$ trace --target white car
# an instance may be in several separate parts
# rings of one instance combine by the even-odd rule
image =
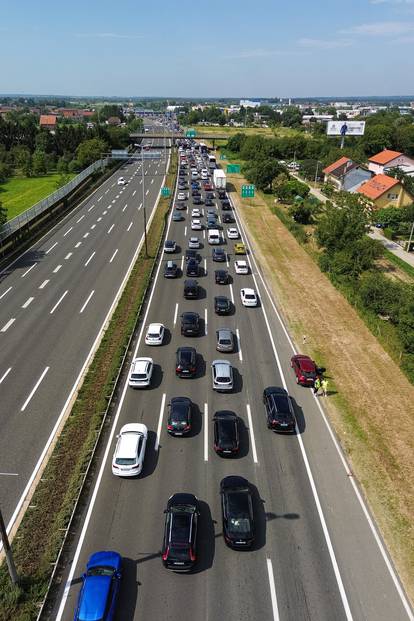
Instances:
[[[148,326],[145,338],[145,344],[150,345],[162,345],[164,337],[165,332],[165,328],[163,324],[159,323],[152,323]]]
[[[176,242],[173,240],[166,240],[164,244],[164,252],[167,253],[175,253],[176,251]]]
[[[136,476],[140,474],[142,470],[144,461],[148,432],[146,425],[139,423],[131,423],[123,426],[117,438],[117,442],[113,456],[112,463],[112,472],[114,475],[126,477]]]
[[[235,270],[237,274],[247,274],[249,273],[249,269],[248,264],[245,260],[239,260],[234,262],[234,264]]]
[[[197,170],[192,169],[191,175],[192,179],[198,179],[198,175],[199,177]]]
[[[244,288],[240,290],[241,301],[244,306],[251,307],[256,307],[258,302],[256,293],[254,289],[248,288]]]
[[[119,177],[117,183],[119,185],[124,185],[126,184],[126,180],[122,177]]]
[[[233,370],[231,365],[229,361],[225,360],[214,360],[211,365],[212,372],[212,376],[213,390],[220,391],[231,391],[233,388]]]
[[[237,228],[232,228],[234,227],[227,229],[227,235],[229,239],[238,239],[239,237],[239,233]]]
[[[191,222],[191,229],[194,230],[201,230],[202,228],[201,221],[198,219],[193,219]]]
[[[192,211],[191,216],[194,218],[200,218],[201,216],[201,212],[199,208],[193,208]]]
[[[133,360],[131,366],[128,382],[130,387],[140,388],[150,386],[153,370],[153,362],[152,358],[141,357]]]
[[[177,196],[177,200],[180,201],[185,201],[187,197],[186,193],[184,192],[178,192]]]
[[[190,237],[188,243],[189,250],[190,249],[199,249],[200,247],[200,241],[198,237]]]

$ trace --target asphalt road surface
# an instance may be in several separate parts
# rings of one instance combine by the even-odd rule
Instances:
[[[9,530],[12,525],[47,444],[83,369],[143,237],[143,202],[149,219],[160,192],[166,165],[164,154],[161,159],[144,159],[144,184],[142,180],[141,161],[129,161],[98,188],[93,194],[1,273],[0,278],[0,504]],[[124,176],[127,185],[117,185],[119,176]]]
[[[235,274],[233,244],[226,236],[227,225],[223,225],[228,267],[233,282],[229,285],[215,285],[214,270],[224,266],[213,262],[205,231],[190,231],[191,199],[183,222],[170,222],[167,238],[176,240],[181,248],[174,256],[163,254],[137,345],[137,355],[152,356],[157,369],[149,390],[135,390],[125,385],[78,539],[75,543],[54,615],[58,621],[72,619],[80,586],[80,578],[90,554],[103,548],[119,551],[125,560],[117,620],[128,621],[143,619],[197,621],[235,620],[400,621],[414,619],[381,543],[317,401],[310,390],[296,385],[290,366],[292,346],[250,252],[252,273],[244,276]],[[176,492],[194,492],[201,502],[197,567],[192,574],[176,574],[163,568],[161,558],[164,511],[169,496]],[[257,526],[257,539],[253,551],[237,552],[227,548],[223,540],[219,492],[220,479],[233,473],[248,478],[255,491],[254,509]],[[150,431],[143,473],[137,479],[122,479],[112,475],[111,460],[117,431],[128,422],[144,422]],[[270,385],[288,386],[298,418],[296,435],[277,435],[267,429],[262,402],[263,389]],[[192,301],[183,299],[183,277],[169,280],[163,278],[164,262],[172,257],[182,268],[189,235],[200,236],[203,274],[197,278],[204,291],[200,299]],[[236,411],[241,420],[241,450],[239,458],[221,459],[213,451],[212,416],[218,408]],[[173,396],[190,396],[197,410],[190,437],[170,437],[166,430],[166,405]],[[235,374],[235,388],[231,394],[218,394],[212,390],[210,364],[216,357],[231,360]],[[198,373],[196,379],[178,379],[175,374],[175,349],[181,345],[195,346],[198,353]],[[180,336],[180,314],[187,309],[198,312],[203,319],[202,336],[192,338]],[[239,338],[236,353],[220,355],[215,349],[215,330],[228,325]],[[150,322],[163,322],[168,334],[162,347],[145,346],[142,332]],[[234,313],[222,318],[214,313],[213,298],[220,293],[234,300]],[[257,308],[242,307],[239,290],[245,285],[259,292],[260,304]]]

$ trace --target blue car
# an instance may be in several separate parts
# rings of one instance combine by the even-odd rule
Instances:
[[[112,621],[114,618],[121,580],[122,570],[122,558],[117,552],[111,551],[103,551],[92,554],[87,564],[86,571],[82,576],[83,582],[79,596],[77,606],[74,617],[74,621]]]

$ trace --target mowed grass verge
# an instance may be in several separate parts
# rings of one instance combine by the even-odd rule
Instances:
[[[148,257],[141,251],[127,284],[80,390],[76,401],[67,420],[12,544],[16,567],[21,581],[19,586],[13,587],[10,582],[5,562],[0,569],[0,621],[30,621],[36,619],[40,604],[44,598],[56,559],[97,438],[120,365],[132,334],[148,287],[169,208],[171,199],[161,199],[148,232]],[[167,187],[174,188],[177,168],[177,159],[174,153],[166,183]]]
[[[7,219],[9,220],[15,217],[55,191],[56,191],[58,181],[62,175],[56,173],[37,177],[26,178],[28,177],[13,177],[0,186],[0,200],[2,204],[7,210]],[[75,176],[75,174],[68,175],[68,181]]]
[[[248,135],[260,135],[266,137],[273,138],[278,137],[282,138],[302,135],[305,137],[310,137],[309,135],[297,129],[279,126],[275,127],[236,127],[214,126],[195,125],[191,128],[196,130],[196,138],[202,140],[199,135],[207,134],[205,135],[211,134],[226,135],[230,137],[238,133],[242,133]]]
[[[296,343],[302,343],[303,334],[307,334],[307,344],[297,348],[311,356],[328,369],[331,395],[324,403],[339,440],[350,461],[352,469],[363,488],[367,501],[374,514],[409,596],[414,599],[414,496],[412,492],[414,481],[414,388],[370,331],[356,311],[322,273],[310,254],[299,244],[259,193],[254,199],[240,199],[241,184],[246,182],[241,175],[229,175],[228,179],[235,191],[231,193],[251,237],[256,257]],[[390,424],[398,407],[398,425]]]

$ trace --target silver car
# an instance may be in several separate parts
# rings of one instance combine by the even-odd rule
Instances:
[[[217,391],[231,391],[233,388],[233,372],[232,365],[226,360],[214,360],[211,365],[212,371],[212,375],[213,389]]]
[[[231,330],[227,328],[221,328],[216,331],[216,347],[217,351],[224,352],[234,352],[234,338],[233,334]]]

